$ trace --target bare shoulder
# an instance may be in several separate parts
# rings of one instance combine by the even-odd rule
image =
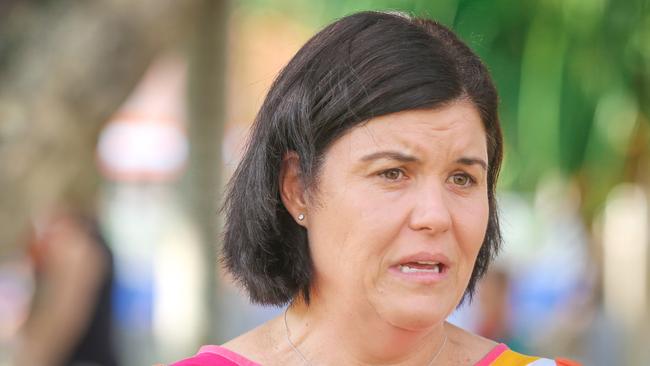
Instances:
[[[265,323],[223,344],[223,347],[240,354],[248,358],[255,359],[253,356],[257,354],[259,349],[263,347],[263,344],[268,346],[268,341],[267,337],[268,329],[267,330],[268,325]]]
[[[225,343],[221,346],[241,355],[250,360],[262,364],[268,364],[268,360],[276,356],[279,351],[276,332],[276,325],[277,319],[273,319]]]
[[[489,339],[477,335],[450,323],[446,323],[446,327],[449,336],[449,340],[454,346],[454,359],[458,362],[455,364],[468,364],[472,365],[478,362],[492,350],[498,343]]]

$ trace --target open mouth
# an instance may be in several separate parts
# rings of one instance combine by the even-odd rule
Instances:
[[[416,261],[404,263],[399,265],[400,272],[405,273],[424,273],[422,274],[434,273],[436,274],[445,272],[446,266],[440,262],[430,261]]]

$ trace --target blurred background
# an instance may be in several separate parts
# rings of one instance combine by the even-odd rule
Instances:
[[[587,365],[650,365],[650,2],[646,0],[412,0],[309,1],[305,0],[109,0],[94,2],[63,0],[1,0],[0,11],[0,365],[139,365],[171,362],[194,354],[200,344],[218,344],[283,311],[250,305],[219,267],[216,259],[221,221],[218,211],[225,182],[235,168],[250,125],[275,75],[311,35],[340,16],[367,9],[398,10],[433,18],[452,28],[487,62],[501,95],[500,113],[507,147],[499,191],[505,245],[473,303],[454,312],[449,321],[508,344],[516,351],[573,358]]]

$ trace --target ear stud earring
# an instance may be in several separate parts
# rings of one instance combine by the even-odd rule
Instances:
[[[305,215],[301,213],[301,214],[298,215],[298,219],[299,221],[303,221],[305,217]]]

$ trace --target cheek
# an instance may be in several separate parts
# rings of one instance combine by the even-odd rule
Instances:
[[[360,226],[359,220],[363,217],[361,210],[353,201],[342,199],[339,191],[323,191],[319,200],[320,204],[310,211],[310,219],[308,227],[308,232],[310,247],[317,277],[320,282],[326,281],[330,282],[348,276],[349,269],[358,261],[358,249],[359,245],[355,242],[356,228]]]
[[[340,283],[344,282],[348,285],[355,283],[359,285],[363,280],[364,275],[375,272],[381,265],[381,259],[394,237],[399,231],[399,218],[396,214],[400,211],[392,205],[390,210],[385,209],[387,203],[377,198],[376,194],[370,195],[364,187],[351,184],[344,190],[322,192],[328,196],[320,201],[326,204],[317,208],[308,228],[309,240],[316,272],[322,285],[326,285],[323,281]]]
[[[468,205],[457,211],[454,219],[455,227],[455,231],[462,257],[469,267],[470,273],[484,239],[487,227],[489,212],[489,208],[487,198],[484,200],[478,200]]]

